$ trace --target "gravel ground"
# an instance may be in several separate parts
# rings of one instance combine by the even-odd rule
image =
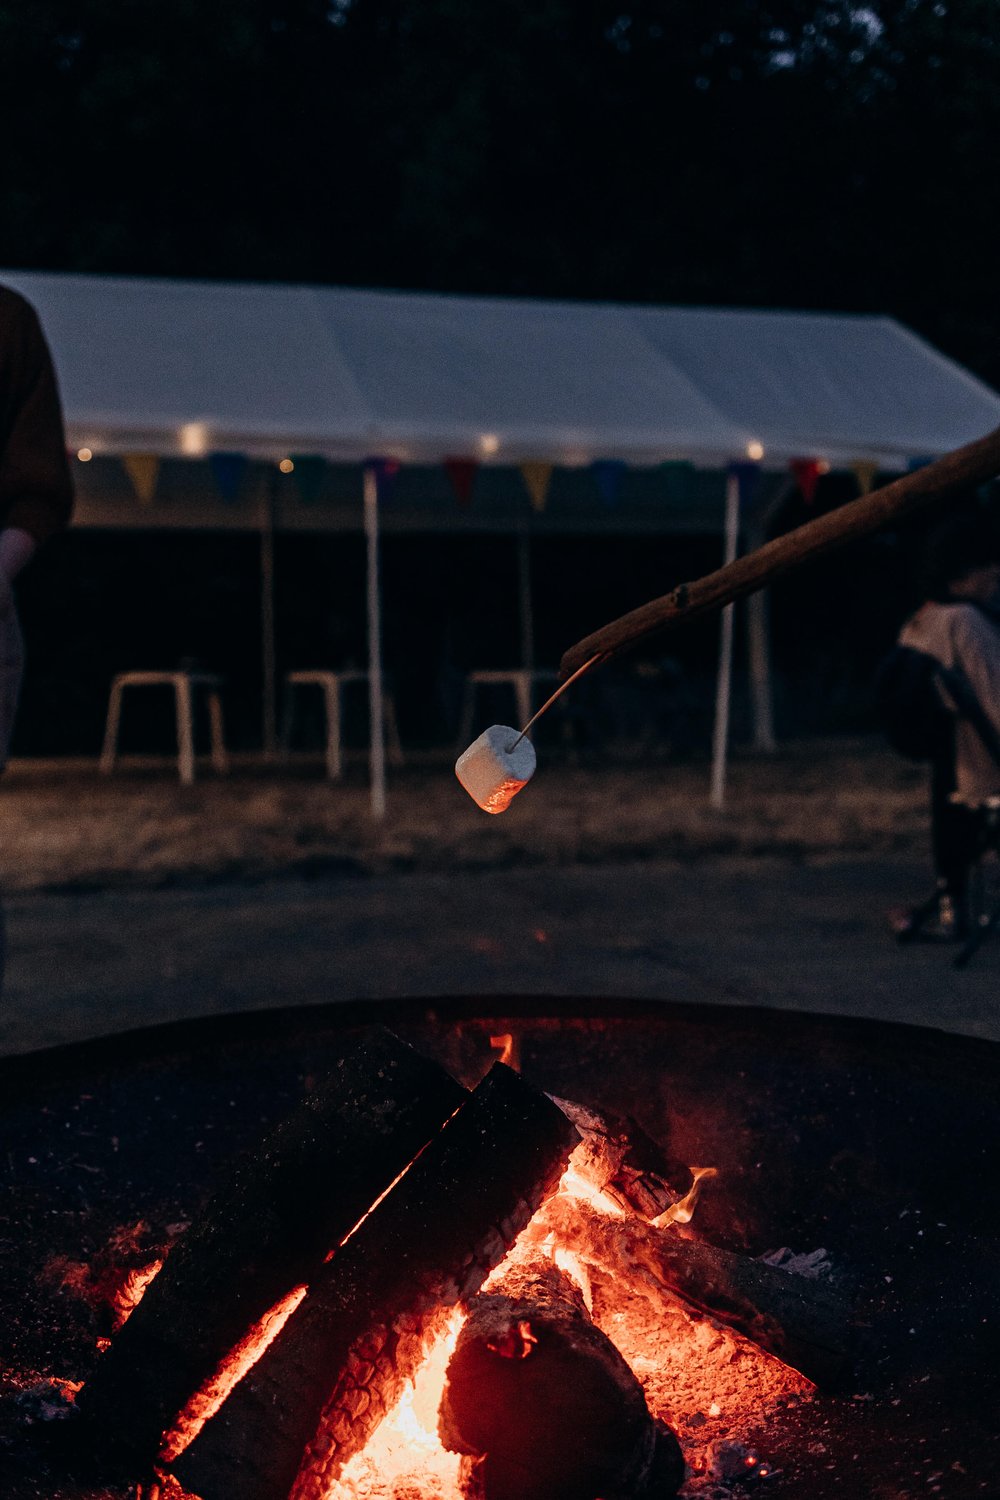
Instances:
[[[1000,1039],[995,998],[1000,942],[989,943],[965,973],[954,972],[947,949],[898,949],[887,934],[887,908],[923,896],[929,882],[921,772],[864,746],[737,761],[726,815],[712,814],[705,804],[705,767],[575,767],[548,763],[502,819],[480,814],[441,765],[414,768],[392,778],[387,826],[373,833],[360,767],[333,788],[302,766],[286,777],[241,771],[224,782],[206,778],[187,790],[153,769],[102,781],[91,768],[17,764],[4,782],[9,963],[0,1021],[0,1051],[14,1052],[182,1017],[338,999],[530,994],[617,995],[872,1016]]]

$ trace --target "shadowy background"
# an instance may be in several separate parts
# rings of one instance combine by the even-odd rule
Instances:
[[[781,0],[705,5],[703,0],[492,0],[236,0],[222,8],[186,0],[41,0],[0,6],[0,261],[12,267],[188,277],[296,281],[509,295],[882,312],[899,318],[988,381],[1000,384],[995,293],[1000,201],[994,163],[1000,146],[1000,30],[993,0]],[[73,533],[56,541],[20,588],[32,663],[14,750],[21,754],[96,752],[111,672],[198,656],[228,677],[229,738],[240,748],[259,739],[256,556],[252,537]],[[470,666],[511,665],[517,639],[512,543],[472,538],[385,538],[386,661],[394,668],[404,741],[443,742],[455,732],[455,674]],[[785,734],[871,729],[870,674],[905,612],[907,544],[879,537],[779,586],[773,598],[778,727]],[[584,630],[718,563],[719,539],[538,540],[533,551],[539,664],[549,664]],[[363,657],[360,538],[277,538],[279,666]],[[701,744],[710,713],[717,627],[708,624],[671,639],[661,683],[683,681],[690,744]],[[846,498],[832,475],[821,483],[818,509]]]

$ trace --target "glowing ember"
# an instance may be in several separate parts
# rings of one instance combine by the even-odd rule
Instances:
[[[364,1451],[353,1458],[327,1492],[326,1500],[359,1500],[360,1495],[372,1500],[435,1500],[463,1500],[459,1480],[459,1456],[444,1451],[437,1434],[437,1413],[444,1387],[446,1369],[465,1317],[457,1312],[451,1316],[446,1331],[432,1343],[412,1385],[408,1386],[394,1408],[388,1413]]]
[[[686,1224],[690,1222],[699,1196],[702,1182],[717,1175],[717,1169],[712,1167],[691,1167],[692,1186],[684,1197],[651,1221],[655,1228],[664,1228],[673,1223]]]
[[[252,1326],[206,1383],[191,1399],[179,1415],[172,1429],[166,1434],[159,1460],[166,1465],[172,1462],[185,1450],[208,1420],[216,1413],[231,1390],[253,1366],[284,1325],[306,1294],[306,1287],[300,1286],[293,1290]]]

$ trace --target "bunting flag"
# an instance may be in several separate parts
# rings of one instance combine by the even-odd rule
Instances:
[[[731,462],[728,468],[728,472],[736,477],[739,490],[739,497],[741,509],[745,510],[749,508],[756,492],[761,478],[760,464],[749,460]]]
[[[801,458],[790,460],[789,468],[807,505],[811,505],[815,498],[819,478],[824,471],[824,467],[819,460]]]
[[[909,459],[906,466],[906,472],[911,473],[916,471],[931,464],[934,460],[933,456],[927,455],[921,455]]]
[[[302,502],[308,506],[316,500],[323,486],[326,476],[327,463],[321,455],[296,455],[291,455],[294,465],[293,473]]]
[[[234,452],[217,452],[210,455],[209,461],[216,487],[224,500],[230,502],[235,499],[239,491],[247,464],[247,456]]]
[[[602,500],[609,506],[613,506],[617,500],[627,467],[624,461],[603,459],[594,461],[591,465],[591,471],[597,488]]]
[[[476,459],[461,457],[449,457],[444,460],[444,466],[458,502],[463,509],[470,506],[475,478],[480,465]]]
[[[868,460],[856,460],[849,466],[856,480],[860,496],[865,496],[874,488],[875,478],[879,470],[879,466],[876,462]]]
[[[378,499],[380,503],[388,499],[401,466],[399,460],[374,456],[365,460],[364,467],[374,473]]]
[[[681,503],[687,502],[690,497],[695,470],[692,463],[682,460],[669,460],[659,466],[665,478],[670,497]]]
[[[545,461],[528,461],[520,464],[520,470],[529,494],[532,506],[535,511],[542,512],[545,508],[554,467],[552,463]]]
[[[129,453],[122,455],[122,464],[131,482],[137,497],[142,505],[150,505],[154,499],[160,466],[159,455],[147,453]]]

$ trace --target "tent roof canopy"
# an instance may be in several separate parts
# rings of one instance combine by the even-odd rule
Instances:
[[[1000,423],[1000,396],[896,322],[884,317],[514,300],[300,286],[211,283],[0,270],[0,282],[20,291],[38,308],[57,362],[71,444],[103,452],[143,451],[190,458],[229,450],[269,459],[311,452],[350,463],[377,454],[420,465],[462,455],[504,465],[539,458],[570,467],[609,457],[643,465],[677,458],[712,467],[747,456],[751,444],[763,445],[765,465],[804,455],[841,463],[869,459],[888,467],[957,447]]]

